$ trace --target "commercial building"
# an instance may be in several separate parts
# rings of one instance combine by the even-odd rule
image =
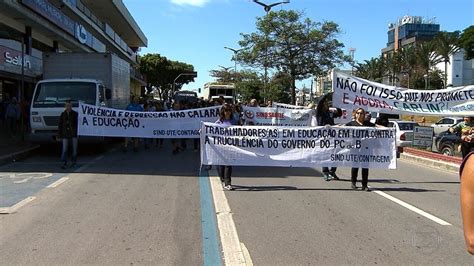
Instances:
[[[389,24],[387,47],[382,49],[382,55],[387,56],[392,52],[400,49],[406,46],[414,46],[418,43],[430,41],[440,32],[440,25],[436,23],[434,19],[425,19],[419,16],[405,16],[397,20],[399,22]],[[465,52],[462,49],[456,53],[451,55],[447,68],[447,85],[456,87],[457,86],[469,85],[474,84],[474,60],[465,60],[464,57]],[[444,62],[432,67],[444,72],[445,70]],[[384,80],[385,84],[389,82],[388,80]]]
[[[42,76],[42,56],[44,52],[109,52],[117,55],[130,65],[130,78],[132,94],[139,95],[144,84],[143,78],[138,70],[139,63],[137,53],[141,47],[147,47],[147,39],[121,0],[0,0],[0,103],[7,95],[27,100],[31,98],[35,84]]]
[[[412,45],[416,45],[418,43],[432,40],[440,30],[440,25],[435,23],[435,19],[425,19],[419,16],[404,16],[395,23],[391,23],[388,25],[389,29],[387,33],[388,40],[387,41],[387,47],[382,49],[382,55],[386,56],[389,53],[400,49],[406,46]]]

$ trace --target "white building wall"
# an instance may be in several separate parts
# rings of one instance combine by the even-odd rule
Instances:
[[[464,60],[465,53],[462,49],[460,51],[450,56],[450,61],[447,65],[447,82],[448,86],[451,85],[454,87],[461,86],[470,85],[474,84],[474,60]],[[445,70],[445,66],[444,62],[442,62],[438,64],[437,63],[436,68],[444,72]]]

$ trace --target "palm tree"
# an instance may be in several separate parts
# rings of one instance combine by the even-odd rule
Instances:
[[[395,83],[394,81],[399,79],[398,77],[401,71],[402,67],[402,60],[400,52],[396,50],[386,55],[384,59],[385,66],[387,71],[386,76],[388,76],[392,85],[396,84]]]
[[[384,74],[384,63],[381,57],[377,58],[374,58],[374,57],[369,60],[365,60],[364,63],[358,63],[355,67],[356,71],[356,76],[369,80],[379,82],[381,82],[383,78]]]
[[[437,64],[443,61],[443,60],[440,56],[435,53],[435,47],[434,42],[424,42],[417,46],[415,52],[419,68],[421,68],[421,70],[424,74],[428,81],[427,82],[427,87],[429,87],[429,85],[430,69]]]
[[[412,76],[417,66],[417,60],[415,52],[415,47],[411,45],[408,45],[399,50],[400,54],[401,64],[401,73],[406,73],[408,78],[408,83],[407,88],[410,88],[410,79]]]
[[[435,37],[434,42],[436,46],[435,51],[444,61],[445,68],[444,75],[444,87],[447,88],[447,64],[450,63],[450,56],[460,50],[460,48],[457,44],[459,43],[459,32],[457,31],[455,32],[439,32]]]

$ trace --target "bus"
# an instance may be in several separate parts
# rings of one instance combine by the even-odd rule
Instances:
[[[197,102],[198,100],[198,96],[196,92],[192,91],[176,91],[174,95],[174,101],[176,102],[189,103],[193,104]]]
[[[229,103],[235,103],[235,95],[236,97],[235,89],[235,85],[233,84],[221,84],[212,82],[210,83],[206,83],[204,86],[203,98],[209,100],[209,101],[218,99],[221,96],[223,96],[224,100]]]

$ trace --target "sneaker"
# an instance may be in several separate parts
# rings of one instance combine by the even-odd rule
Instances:
[[[70,168],[72,168],[76,167],[76,163],[72,163],[70,166]]]
[[[327,173],[323,173],[323,179],[326,181],[330,181],[332,179],[330,175]]]
[[[226,185],[225,184],[224,189],[229,191],[232,190],[233,190],[233,189],[232,185],[228,184],[230,185]]]
[[[361,190],[363,191],[370,192],[371,191],[370,188],[366,187],[368,186],[363,186]]]
[[[329,175],[330,175],[332,179],[336,180],[340,180],[340,178],[334,173],[329,173]]]
[[[351,187],[354,191],[355,190],[357,189],[357,186],[354,184],[352,184]]]
[[[66,169],[67,167],[67,163],[64,163],[61,167],[61,169]]]

